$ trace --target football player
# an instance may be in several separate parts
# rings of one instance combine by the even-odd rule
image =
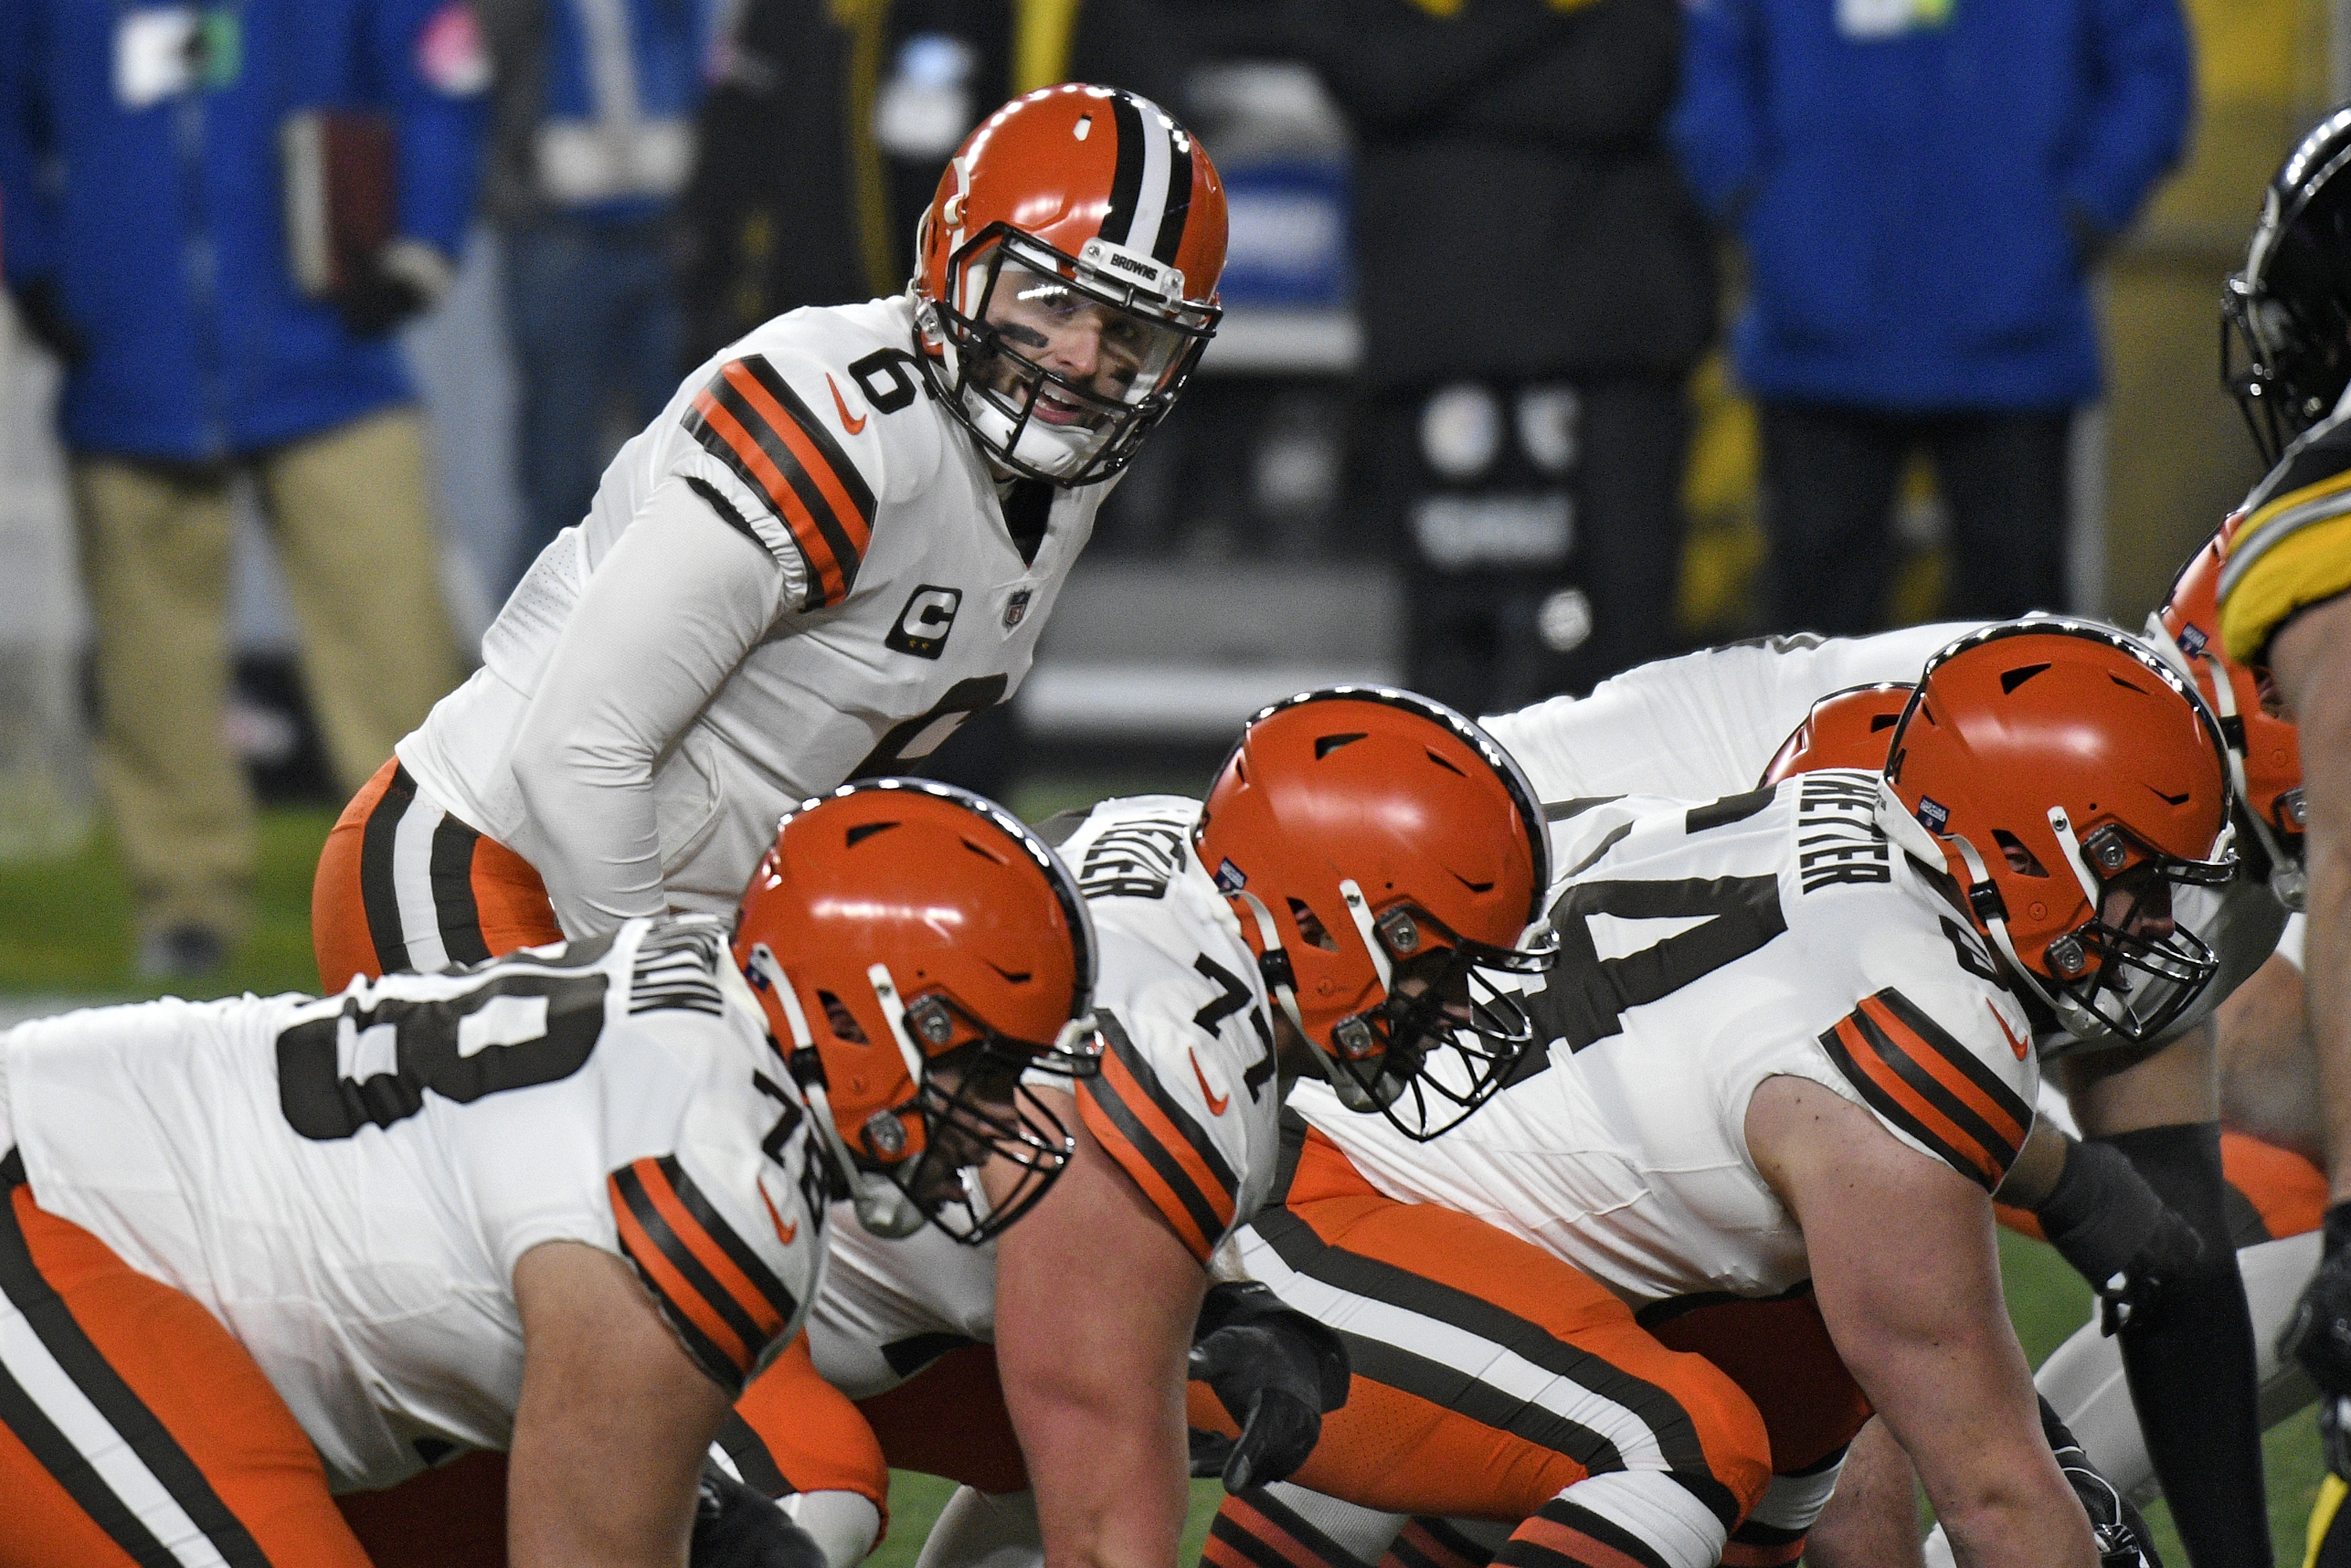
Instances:
[[[2032,1124],[2032,1013],[2073,1013],[2105,1033],[2151,1039],[2198,1001],[2215,964],[2169,917],[2170,895],[2227,879],[2228,770],[2219,729],[2179,676],[2130,639],[2082,622],[2042,619],[1977,632],[1934,658],[1897,727],[1884,775],[1834,769],[1698,806],[1588,797],[1549,804],[1565,886],[1552,910],[1565,956],[1529,1005],[1552,1050],[1473,1121],[1425,1146],[1302,1084],[1291,1101],[1311,1129],[1284,1201],[1242,1229],[1237,1250],[1248,1271],[1342,1333],[1355,1382],[1298,1481],[1228,1503],[1207,1553],[1222,1568],[1286,1555],[1374,1561],[1405,1513],[1460,1513],[1517,1524],[1497,1560],[1534,1564],[1792,1562],[1852,1435],[1874,1404],[1911,1453],[1953,1535],[1978,1562],[2087,1560],[2093,1540],[2043,1435],[1999,1294],[1988,1201]],[[1391,1512],[1379,1534],[1324,1496]]]
[[[2166,1305],[2122,1331],[2131,1385],[2185,1541],[2201,1563],[2262,1563],[2269,1553],[2260,1458],[2255,1339],[2237,1266],[2222,1172],[2210,1011],[2271,958],[2302,880],[2301,784],[2294,727],[2278,719],[2255,672],[2222,654],[2215,604],[2226,530],[2190,558],[2147,633],[2220,716],[2239,798],[2240,874],[2225,888],[2184,893],[2182,919],[2216,951],[2219,971],[2196,1005],[2147,1041],[2118,1040],[2094,1020],[2035,1019],[2035,1046],[2068,1091],[2088,1142],[2071,1147],[2048,1134],[2036,1138],[2011,1177],[2007,1201],[2042,1211],[2048,1233],[2121,1313],[2161,1282]],[[1485,722],[1522,761],[1547,802],[1642,789],[1692,795],[1729,790],[1792,765],[1784,756],[1762,768],[1779,741],[1836,756],[1843,765],[1876,765],[1903,698],[1900,689],[1871,699],[1865,687],[1909,681],[1905,665],[1965,629],[1946,625],[1855,640],[1780,639],[1665,661],[1604,684],[1583,702],[1560,700]],[[1824,738],[1806,732],[1807,708],[1826,694],[1855,690],[1834,708],[1878,728]]]
[[[620,452],[583,520],[547,546],[484,637],[482,670],[441,703],[346,810],[320,857],[312,932],[324,982],[479,960],[521,945],[601,933],[635,915],[730,909],[782,810],[849,779],[906,771],[972,714],[1009,698],[1111,482],[1175,402],[1215,330],[1228,223],[1222,186],[1205,150],[1157,106],[1120,89],[1065,84],[1016,99],[984,120],[950,161],[917,233],[917,268],[904,297],[787,313],[749,333],[686,377],[666,411]]]
[[[708,916],[631,920],[603,936],[439,975],[356,982],[341,994],[101,1009],[23,1025],[0,1040],[0,1564],[367,1563],[329,1492],[391,1485],[463,1448],[510,1449],[509,1543],[517,1565],[684,1562],[703,1451],[741,1384],[799,1327],[819,1283],[828,1196],[840,1182],[865,1218],[902,1224],[906,1210],[1009,1223],[1056,1177],[1068,1148],[1019,1081],[1042,1071],[1062,1082],[1095,1071],[1092,930],[1071,879],[1051,851],[997,808],[946,787],[898,782],[849,790],[790,815],[743,899],[735,942]],[[983,1199],[956,1173],[985,1163],[999,1174]]]
[[[2351,685],[2342,676],[2351,651],[2351,437],[2342,402],[2351,382],[2351,183],[2343,174],[2351,148],[2351,108],[2325,120],[2290,154],[2267,190],[2242,270],[2230,281],[2224,301],[2223,372],[2272,470],[2248,497],[2221,585],[2221,630],[2231,657],[2269,670],[2302,731],[2307,783],[2309,1020],[2317,1052],[2333,1201],[2325,1220],[2325,1255],[2295,1327],[2295,1353],[2328,1397],[2321,1411],[2331,1466],[2312,1525],[2313,1558],[2331,1568],[2351,1561],[2351,1522],[2341,1512],[2351,1454]],[[2241,339],[2249,361],[2241,374],[2232,361],[2231,339]]]
[[[1220,1285],[1202,1310],[1214,1249],[1260,1207],[1279,1176],[1282,1043],[1296,1071],[1304,1043],[1353,1054],[1329,1069],[1408,1117],[1407,1067],[1468,1017],[1471,965],[1539,972],[1551,950],[1517,946],[1549,886],[1546,834],[1534,798],[1505,752],[1459,715],[1405,693],[1343,687],[1290,698],[1253,719],[1205,803],[1170,795],[1109,801],[1046,826],[1075,872],[1101,939],[1102,1071],[1073,1084],[1033,1090],[1072,1134],[1071,1168],[1029,1219],[982,1249],[935,1224],[899,1237],[837,1226],[827,1281],[810,1320],[813,1363],[783,1361],[751,1385],[720,1437],[729,1468],[811,1526],[836,1568],[862,1560],[880,1526],[888,1465],[934,1471],[973,1486],[933,1536],[933,1555],[960,1559],[1002,1543],[1071,1563],[1157,1565],[1173,1558],[1188,1501],[1184,1389],[1196,1324],[1205,1331],[1194,1368],[1238,1422],[1237,1439],[1204,1456],[1234,1490],[1289,1472],[1311,1447],[1318,1416],[1345,1395],[1345,1364],[1324,1333],[1299,1329],[1262,1290]],[[1531,1030],[1510,1002],[1492,998],[1459,1048],[1506,1061]]]

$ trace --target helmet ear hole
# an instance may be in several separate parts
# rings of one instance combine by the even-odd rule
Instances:
[[[1288,900],[1290,909],[1301,938],[1310,944],[1324,950],[1335,952],[1338,948],[1335,941],[1314,911],[1302,901],[1293,897]]]
[[[817,993],[820,1004],[825,1014],[828,1025],[837,1039],[861,1045],[869,1044],[870,1040],[853,1015],[837,995],[830,991],[820,990]]]
[[[1992,836],[2005,855],[2010,869],[2020,875],[2045,878],[2050,874],[2039,860],[2017,836],[2004,829],[1994,829]]]

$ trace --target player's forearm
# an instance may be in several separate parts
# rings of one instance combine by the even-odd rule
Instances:
[[[2303,612],[2278,632],[2271,649],[2273,669],[2298,725],[2307,813],[2306,849],[2309,870],[2305,958],[2308,1016],[2317,1060],[2334,1203],[2351,1199],[2351,682],[2344,678],[2344,662],[2351,653],[2351,595]]]
[[[1928,1490],[1960,1568],[2094,1568],[2099,1559],[2081,1504],[2065,1485],[2045,1446],[2036,1444],[2040,1464],[2029,1468],[2034,1473],[1985,1478],[1993,1483],[1970,1496],[1948,1499],[1930,1484]]]
[[[1139,1443],[1130,1435],[1096,1432],[1108,1442],[1087,1442],[1082,1422],[1070,1426],[1071,1440],[1027,1453],[1037,1496],[1045,1568],[1169,1568],[1179,1548],[1190,1497],[1181,1413],[1163,1428]]]

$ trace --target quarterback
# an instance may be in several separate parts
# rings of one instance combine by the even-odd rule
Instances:
[[[390,1486],[466,1448],[509,1449],[510,1560],[527,1565],[682,1562],[705,1448],[742,1383],[799,1329],[819,1284],[829,1195],[845,1189],[872,1224],[970,1212],[978,1200],[954,1173],[983,1163],[1012,1173],[989,1192],[994,1224],[1015,1220],[1055,1178],[1068,1150],[1015,1087],[1025,1072],[1091,1072],[1092,945],[1083,906],[1052,852],[999,810],[943,786],[852,789],[789,818],[745,897],[734,941],[708,916],[630,920],[605,936],[448,973],[356,981],[341,994],[104,1009],[23,1025],[0,1040],[0,1490],[8,1500],[0,1564],[367,1563],[329,1492]]]
[[[1516,1564],[1790,1563],[1834,1480],[1838,1455],[1874,1406],[1917,1462],[1940,1514],[1976,1562],[2089,1560],[2093,1541],[2037,1420],[2029,1380],[2000,1303],[1987,1199],[2023,1145],[2038,1077],[2032,1014],[2065,1009],[2111,1032],[2159,1032],[2200,998],[2212,961],[2168,916],[2172,893],[2224,882],[2230,779],[2220,732],[2180,677],[2134,642],[2085,623],[2040,619],[1977,632],[1930,661],[1896,728],[1884,775],[1831,768],[1699,806],[1631,798],[1553,801],[1560,967],[1527,1001],[1552,1050],[1466,1125],[1423,1145],[1302,1084],[1303,1151],[1285,1195],[1237,1238],[1239,1266],[1342,1334],[1355,1384],[1297,1481],[1227,1503],[1207,1557],[1231,1568],[1273,1551],[1374,1561],[1405,1514],[1467,1514],[1516,1525],[1496,1559]],[[1382,1536],[1364,1538],[1366,1516],[1325,1498],[1391,1511]]]
[[[849,779],[909,771],[968,716],[1010,696],[1112,480],[1175,402],[1215,329],[1227,229],[1223,189],[1205,150],[1155,105],[1121,90],[1066,84],[1008,103],[977,126],[949,163],[917,234],[917,270],[904,298],[789,312],[754,330],[689,375],[662,414],[613,460],[585,518],[542,551],[483,639],[484,667],[436,707],[347,808],[322,853],[314,890],[313,936],[324,981],[476,961],[523,944],[601,933],[635,915],[729,910],[784,809]]]

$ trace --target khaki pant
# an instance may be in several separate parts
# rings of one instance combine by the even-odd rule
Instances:
[[[246,776],[223,735],[230,674],[226,628],[232,555],[231,466],[171,466],[84,455],[72,465],[82,576],[93,619],[100,718],[99,781],[132,880],[141,935],[196,925],[235,938],[246,925],[256,852],[253,804]],[[413,410],[393,410],[256,455],[251,461],[295,612],[308,692],[341,793],[354,793],[462,673],[438,579],[438,549],[429,515],[422,422]]]

